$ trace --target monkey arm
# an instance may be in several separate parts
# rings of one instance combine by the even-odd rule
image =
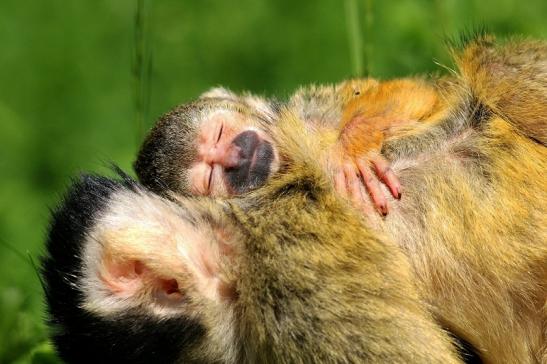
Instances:
[[[369,196],[374,207],[384,216],[388,211],[386,198],[380,185],[380,181],[386,184],[393,196],[399,198],[401,189],[396,177],[389,169],[389,164],[379,153],[375,153],[383,137],[372,123],[354,122],[345,120],[348,107],[361,92],[359,88],[373,88],[378,85],[378,81],[371,79],[364,80],[353,80],[330,86],[320,86],[312,85],[299,89],[288,102],[288,107],[305,122],[307,130],[314,133],[315,137],[322,145],[320,159],[325,169],[332,175],[337,192],[350,200],[367,214],[375,212],[369,203]]]
[[[383,182],[395,198],[401,198],[402,188],[397,177],[390,167],[390,163],[381,153],[385,139],[395,136],[400,136],[418,125],[432,123],[444,109],[437,90],[432,84],[420,79],[403,79],[381,82],[369,79],[347,81],[339,85],[337,93],[342,95],[342,112],[331,152],[328,158],[332,168],[338,170],[335,175],[335,181],[338,191],[351,197],[353,201],[359,202],[362,198],[361,180],[367,190],[374,204],[383,215],[388,214],[387,201],[379,182]]]

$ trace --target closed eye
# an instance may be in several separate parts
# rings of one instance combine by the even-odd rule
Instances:
[[[207,189],[208,194],[210,194],[211,190],[211,186],[213,174],[213,167],[210,168],[210,172],[209,174],[207,186],[206,191]]]
[[[216,142],[217,144],[220,140],[222,135],[223,129],[223,124],[221,124],[220,128]]]

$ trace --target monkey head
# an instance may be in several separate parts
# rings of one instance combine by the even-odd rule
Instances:
[[[172,202],[155,196],[130,180],[116,181],[101,177],[87,176],[75,183],[63,204],[54,214],[47,245],[48,255],[43,262],[42,271],[45,282],[52,337],[61,357],[68,363],[109,363],[120,362],[147,363],[158,361],[162,363],[183,362],[236,362],[234,350],[226,345],[233,342],[233,333],[223,319],[230,320],[233,291],[230,279],[220,273],[225,271],[223,263],[233,255],[232,246],[224,243],[234,241],[226,236],[230,225],[223,218],[221,204],[182,202],[177,206]],[[222,230],[217,229],[220,223],[224,226]],[[201,346],[207,340],[208,347]]]
[[[371,362],[455,363],[451,341],[435,325],[424,310],[406,272],[410,268],[398,249],[390,249],[363,226],[358,215],[350,212],[316,174],[301,168],[302,174],[270,179],[265,187],[237,199],[223,201],[200,197],[181,198],[172,201],[154,194],[128,178],[122,181],[93,176],[85,177],[75,183],[59,208],[54,212],[46,244],[47,254],[41,262],[53,342],[62,359],[69,363],[262,363]]]
[[[263,185],[267,179],[279,167],[279,158],[274,144],[267,131],[268,125],[274,122],[277,112],[275,103],[261,98],[249,95],[238,96],[224,89],[216,88],[202,95],[195,101],[176,108],[161,118],[145,140],[134,165],[137,174],[144,185],[158,193],[169,191],[189,195],[207,195],[218,197],[242,194]]]

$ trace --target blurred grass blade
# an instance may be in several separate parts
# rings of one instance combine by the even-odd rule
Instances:
[[[43,279],[42,281],[42,276],[41,276],[39,267],[36,264],[29,250],[27,253],[28,260],[30,263],[37,277],[43,291],[44,293],[45,291],[45,285]]]
[[[365,0],[365,6],[366,4],[365,13],[365,50],[364,48],[365,53],[364,57],[365,61],[365,76],[370,76],[372,69],[371,65],[372,61],[372,49],[373,41],[372,43],[373,21],[373,0]]]
[[[372,31],[373,19],[372,0],[364,0],[365,9],[363,11],[356,0],[345,0],[346,19],[347,25],[347,30],[352,66],[352,73],[354,77],[361,77],[369,75],[371,71],[370,66],[370,62],[372,51]],[[364,12],[365,32],[361,24],[361,16]],[[363,32],[365,35],[365,40],[363,40]]]
[[[363,74],[363,44],[361,35],[359,17],[359,12],[357,0],[346,0],[345,3],[346,17],[348,38],[352,65],[352,74],[356,77],[361,77]]]
[[[8,250],[12,252],[17,256],[23,261],[26,263],[28,263],[27,256],[26,258],[25,254],[18,249],[17,248],[6,241],[4,239],[0,238],[0,246],[2,246],[6,248]]]
[[[150,82],[152,66],[151,35],[150,12],[151,0],[136,0],[136,7],[134,19],[134,46],[132,71],[134,82],[135,122],[136,128],[136,141],[138,146],[141,142],[144,134],[145,124],[148,117],[151,94]]]

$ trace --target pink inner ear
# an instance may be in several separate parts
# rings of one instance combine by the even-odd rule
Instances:
[[[131,296],[142,287],[142,275],[145,267],[139,261],[131,260],[122,261],[109,258],[105,258],[103,261],[103,266],[100,273],[100,277],[110,291],[115,294],[125,297]]]
[[[179,301],[183,296],[176,279],[159,277],[139,260],[122,260],[109,258],[105,258],[103,262],[103,269],[100,276],[108,289],[115,295],[122,297],[130,297],[144,290],[151,292],[155,299],[162,301],[168,300],[171,301]]]

